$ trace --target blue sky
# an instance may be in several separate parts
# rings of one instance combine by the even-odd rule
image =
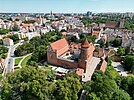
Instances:
[[[18,13],[25,12],[32,12],[30,13],[37,12],[43,13],[50,12],[52,10],[54,12],[71,12],[69,13],[78,12],[85,12],[89,11],[96,12],[134,12],[134,0],[0,0],[0,12],[14,12]]]

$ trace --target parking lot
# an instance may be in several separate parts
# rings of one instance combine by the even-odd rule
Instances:
[[[125,71],[124,66],[120,63],[122,62],[112,62],[112,65],[117,72],[122,76],[127,76],[128,71]]]

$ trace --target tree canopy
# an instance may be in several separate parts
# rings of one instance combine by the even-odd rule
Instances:
[[[127,55],[126,57],[125,55],[124,62],[126,69],[130,71],[132,67],[134,64],[134,55]]]
[[[8,48],[4,46],[1,46],[0,49],[0,58],[1,58],[5,59],[7,55],[6,53],[8,52]]]
[[[77,78],[71,77],[69,76],[62,80],[55,80],[55,76],[54,72],[50,69],[42,68],[37,68],[30,66],[28,67],[22,68],[17,70],[13,73],[9,73],[3,78],[1,88],[1,96],[2,100],[77,100],[78,98],[78,93],[82,87],[80,82]]]
[[[54,95],[56,99],[57,100],[78,100],[78,93],[82,87],[80,81],[76,78],[70,77],[65,78],[63,81],[60,80],[56,82],[57,88],[55,92],[54,91]]]
[[[7,29],[3,29],[1,30],[0,31],[1,36],[2,35],[7,33],[11,31]]]
[[[17,70],[13,73],[11,73],[7,74],[5,78],[4,78],[2,82],[2,86],[1,89],[2,87],[1,94],[2,100],[15,100],[19,99],[26,100],[43,100],[47,98],[53,98],[52,93],[55,90],[56,86],[54,83],[54,80],[52,80],[50,81],[46,70],[40,69],[39,68],[35,69],[34,67],[25,67],[25,68]]]
[[[15,24],[12,29],[12,31],[19,31],[19,28],[17,24]]]
[[[19,38],[18,34],[14,34],[12,35],[8,35],[7,38],[11,38],[16,44],[19,40]]]
[[[121,47],[119,47],[117,51],[117,55],[121,56],[125,55],[125,49]]]
[[[84,89],[86,90],[86,95],[87,93],[86,98],[88,100],[90,99],[95,100],[130,100],[130,97],[128,93],[118,88],[118,87],[115,80],[111,79],[100,71],[96,71],[93,75],[92,77],[92,81],[88,82],[84,85]]]
[[[116,38],[113,42],[113,46],[116,47],[122,46],[121,45],[121,40],[117,39]]]
[[[33,45],[32,45],[29,43],[25,43],[22,45],[18,46],[14,53],[15,53],[16,56],[22,56],[33,52],[34,49]]]
[[[129,92],[129,94],[132,98],[132,100],[134,99],[134,75],[129,75],[131,76],[123,77],[121,80],[120,88],[121,88],[127,92],[128,94]]]

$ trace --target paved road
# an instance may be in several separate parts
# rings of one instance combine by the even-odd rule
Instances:
[[[11,57],[10,56],[8,63],[8,65],[6,66],[8,66],[6,70],[6,74],[8,72],[14,71],[14,59]]]
[[[21,44],[20,42],[15,45],[7,47],[9,48],[7,58],[5,60],[5,68],[2,75],[4,75],[6,73],[10,72],[14,70],[14,57],[13,59],[15,49]]]

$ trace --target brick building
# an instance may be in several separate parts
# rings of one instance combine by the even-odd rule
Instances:
[[[93,44],[88,42],[88,41],[86,38],[85,41],[80,45],[82,46],[77,46],[79,47],[69,45],[66,39],[65,38],[61,39],[49,45],[51,46],[47,49],[47,60],[49,64],[56,65],[66,68],[70,69],[74,69],[79,68],[84,69],[85,72],[87,68],[88,65],[89,67],[89,63],[88,62],[92,59],[93,55],[93,50],[94,52],[95,48]]]

